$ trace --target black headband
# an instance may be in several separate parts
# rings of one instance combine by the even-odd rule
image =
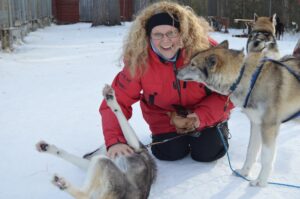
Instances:
[[[165,12],[163,13],[159,13],[154,15],[149,18],[146,24],[146,28],[145,26],[147,36],[150,36],[152,30],[155,26],[162,25],[170,25],[176,27],[179,31],[180,24],[178,19],[176,15],[171,16],[171,15]]]

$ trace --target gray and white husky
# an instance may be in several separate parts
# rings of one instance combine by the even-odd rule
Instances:
[[[178,71],[178,78],[185,81],[195,81],[205,83],[209,88],[229,97],[236,107],[241,107],[248,117],[251,123],[251,132],[246,159],[242,168],[236,171],[243,176],[248,176],[257,158],[259,152],[261,149],[261,169],[257,179],[250,181],[251,185],[256,186],[266,186],[270,174],[272,170],[275,157],[276,145],[276,139],[279,132],[279,127],[281,123],[300,111],[300,59],[291,56],[280,60],[283,64],[288,65],[291,70],[298,74],[298,78],[283,67],[276,61],[261,61],[264,57],[263,52],[250,52],[246,57],[242,51],[228,49],[228,42],[226,41],[217,46],[198,53],[191,60],[190,64]],[[257,76],[256,83],[252,85],[254,74],[258,74]]]
[[[278,48],[276,39],[275,34],[276,18],[276,14],[270,17],[260,17],[256,14],[254,14],[254,22],[251,33],[249,35],[246,46],[246,49],[248,53],[254,52],[261,53],[265,56],[271,58],[275,59],[279,59],[280,58],[280,54]]]
[[[118,120],[128,145],[136,152],[129,156],[119,156],[115,159],[110,159],[104,155],[93,156],[90,160],[73,155],[55,146],[42,141],[36,144],[37,151],[51,154],[61,158],[83,169],[87,170],[87,176],[83,186],[79,189],[66,180],[58,175],[54,175],[52,182],[59,188],[67,192],[77,199],[144,199],[148,198],[151,186],[155,180],[156,174],[156,165],[154,160],[145,147],[138,139],[134,131],[123,114],[115,96],[114,91],[108,84],[103,90],[103,95],[108,105],[115,114]]]

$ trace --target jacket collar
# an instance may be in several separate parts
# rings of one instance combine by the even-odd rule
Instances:
[[[161,64],[168,65],[172,64],[172,62],[166,61],[158,56],[153,50],[150,45],[150,43],[149,43],[148,47],[147,51],[148,49],[148,55],[149,59],[148,62],[150,65],[153,61],[153,64]],[[186,50],[182,49],[181,50],[180,49],[178,53],[177,57],[178,55],[176,62],[175,62],[178,67],[179,65],[178,69],[179,68],[183,65],[184,61],[184,51]]]

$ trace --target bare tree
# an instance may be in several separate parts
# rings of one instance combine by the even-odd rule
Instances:
[[[120,4],[119,0],[93,0],[93,9],[92,26],[105,25],[110,26],[117,25],[121,25],[120,12]]]
[[[285,23],[286,23],[287,28],[289,28],[290,22],[290,12],[288,11],[290,11],[289,7],[290,9],[289,1],[287,0],[282,0],[282,9],[283,7],[282,17],[283,19],[281,20]]]

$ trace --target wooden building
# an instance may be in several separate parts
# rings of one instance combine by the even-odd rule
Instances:
[[[72,23],[76,23],[80,21],[79,12],[79,0],[54,0],[52,1],[53,15],[56,20],[58,24],[65,24]]]

